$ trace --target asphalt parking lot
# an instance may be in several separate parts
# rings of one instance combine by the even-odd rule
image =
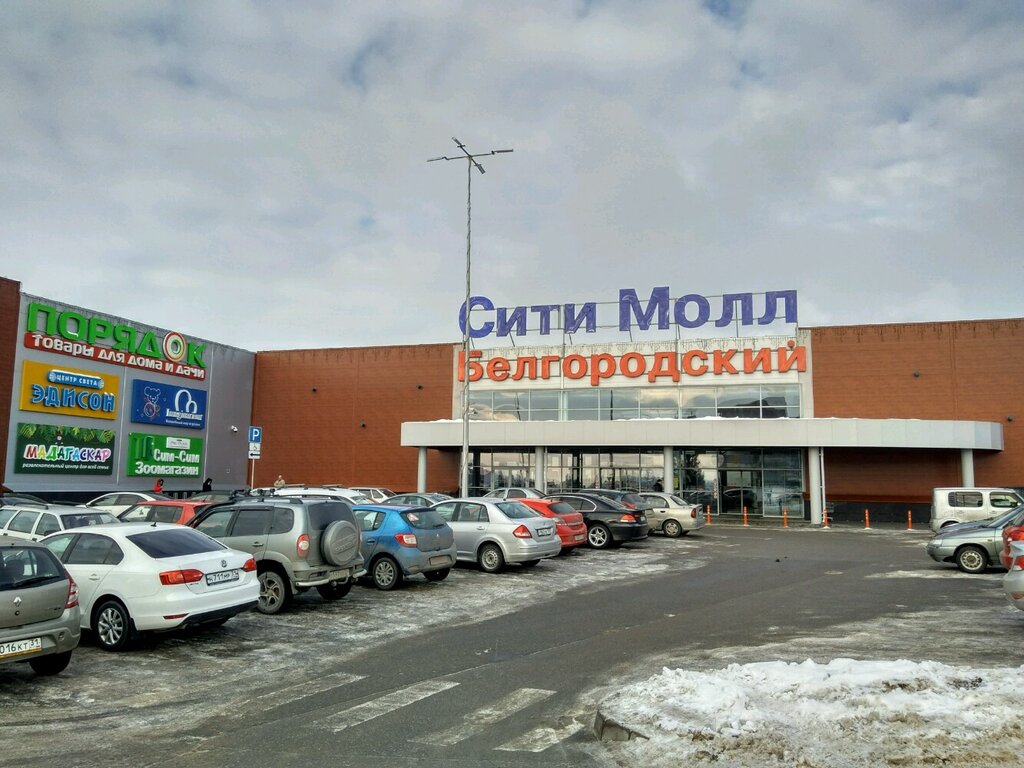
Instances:
[[[594,717],[604,697],[667,666],[698,670],[763,660],[913,659],[998,668],[1021,666],[1024,615],[1004,602],[998,571],[972,577],[931,561],[924,552],[927,532],[897,530],[740,528],[715,525],[681,540],[657,538],[609,552],[586,551],[493,576],[460,566],[441,584],[417,578],[391,593],[358,586],[340,603],[323,603],[315,594],[301,597],[290,611],[273,617],[247,613],[216,629],[152,637],[127,654],[106,654],[85,641],[66,672],[54,678],[35,678],[26,665],[0,667],[0,722],[5,744],[0,766],[86,766],[419,765],[425,762],[464,765],[631,765],[628,746],[604,743],[593,734]]]

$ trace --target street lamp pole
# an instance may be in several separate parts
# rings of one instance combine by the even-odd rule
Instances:
[[[477,159],[503,153],[512,153],[512,149],[493,150],[482,153],[470,153],[464,144],[456,138],[451,137],[462,154],[450,157],[443,156],[430,159],[426,162],[460,160],[467,160],[467,235],[466,244],[465,301],[463,313],[463,376],[462,409],[463,438],[460,475],[460,488],[461,496],[465,497],[469,495],[469,371],[470,332],[469,313],[471,294],[471,202],[472,172],[474,167],[482,174],[486,172]]]

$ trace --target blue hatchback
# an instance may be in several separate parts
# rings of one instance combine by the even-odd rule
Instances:
[[[447,577],[456,560],[456,548],[452,529],[436,511],[427,508],[375,505],[357,505],[352,508],[360,526],[362,539],[361,550],[368,576],[378,589],[389,590],[400,584],[404,577],[422,573],[429,581],[441,581]]]

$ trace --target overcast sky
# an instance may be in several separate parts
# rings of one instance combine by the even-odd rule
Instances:
[[[1021,316],[1024,239],[1024,6],[1018,2],[623,1],[521,2],[5,2],[0,32],[0,274],[20,281],[25,292],[252,350],[459,341],[458,311],[465,294],[466,165],[425,160],[455,152],[454,135],[475,151],[514,148],[514,153],[491,158],[473,180],[473,291],[505,305],[617,300],[619,288],[670,287],[671,296],[796,289],[802,326]]]

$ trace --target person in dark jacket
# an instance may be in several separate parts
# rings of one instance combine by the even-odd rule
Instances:
[[[207,492],[212,490],[212,478],[207,477],[202,486],[202,491]]]

